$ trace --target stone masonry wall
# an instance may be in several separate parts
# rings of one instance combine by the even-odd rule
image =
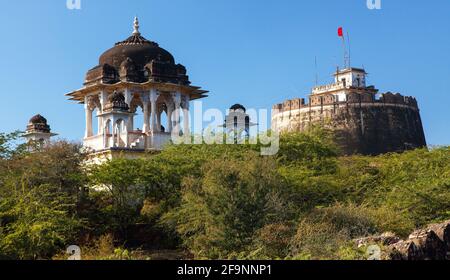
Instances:
[[[282,132],[287,131],[303,131],[312,124],[318,124],[334,130],[336,135],[336,141],[344,154],[352,154],[375,155],[391,152],[398,152],[427,146],[417,102],[413,97],[405,97],[398,94],[387,93],[382,95],[380,99],[375,99],[373,94],[348,94],[346,102],[335,102],[333,95],[319,96],[311,96],[309,105],[302,99],[293,100],[274,106],[276,112],[273,117],[274,128]]]

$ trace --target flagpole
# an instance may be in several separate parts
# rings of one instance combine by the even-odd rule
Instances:
[[[344,69],[348,68],[347,67],[347,57],[346,46],[345,41],[345,37],[343,34],[342,39],[343,44],[344,56]]]
[[[349,33],[347,30],[348,49],[348,60],[349,68],[351,68],[351,47]]]
[[[344,54],[344,68],[347,68],[347,62],[348,64],[347,57],[347,52],[346,48],[345,37],[343,32],[343,28],[341,27],[339,27],[338,32],[339,37],[342,37],[343,48]]]

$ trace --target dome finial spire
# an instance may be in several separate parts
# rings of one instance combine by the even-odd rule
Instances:
[[[139,27],[139,21],[137,16],[135,16],[134,21],[134,28],[133,35],[140,35],[139,29],[140,25]]]

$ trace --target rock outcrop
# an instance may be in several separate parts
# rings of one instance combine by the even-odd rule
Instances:
[[[393,234],[391,233],[386,233],[379,236],[374,236],[363,238],[356,240],[356,245],[359,247],[377,244],[385,247],[382,254],[382,259],[389,260],[411,260],[415,261],[420,260],[450,260],[450,220],[443,223],[431,225],[423,229],[417,230],[410,235],[407,240],[402,240]]]

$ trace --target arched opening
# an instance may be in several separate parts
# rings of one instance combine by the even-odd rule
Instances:
[[[142,110],[138,109],[135,116],[134,115],[133,126],[133,131],[138,132],[142,132],[144,124],[144,118]]]
[[[114,146],[117,147],[125,147],[126,145],[126,134],[127,130],[125,121],[122,119],[120,119],[115,122],[114,130],[115,128],[114,139]]]
[[[131,102],[130,109],[131,112],[135,114],[130,120],[130,124],[131,132],[138,132],[143,130],[144,123],[143,112],[143,104],[138,96],[134,96]]]
[[[158,104],[158,112],[156,122],[156,128],[158,132],[162,132],[163,133],[168,132],[169,124],[168,126],[167,118],[168,120],[167,113],[167,106],[165,102]]]
[[[163,111],[162,110],[160,118],[161,120],[160,125],[161,123],[161,132],[168,133],[169,131],[169,124],[168,119],[167,110]]]
[[[95,108],[93,112],[92,130],[94,136],[99,135],[100,131],[101,130],[99,130],[101,126],[100,119],[98,116],[100,114],[100,110],[97,108]]]
[[[110,119],[108,119],[105,124],[105,134],[108,135],[112,135],[112,123]]]
[[[108,148],[113,146],[112,139],[112,134],[113,130],[112,123],[110,119],[108,119],[105,124],[104,127],[105,144],[106,148]]]
[[[89,137],[96,136],[100,134],[102,126],[101,119],[100,120],[99,116],[101,113],[101,106],[99,98],[99,96],[95,95],[93,95],[88,97],[88,101],[87,105],[90,112],[90,126],[91,130],[89,135],[87,136]]]
[[[250,118],[251,117],[247,116],[245,118],[245,135],[244,135],[247,141],[250,137]]]

